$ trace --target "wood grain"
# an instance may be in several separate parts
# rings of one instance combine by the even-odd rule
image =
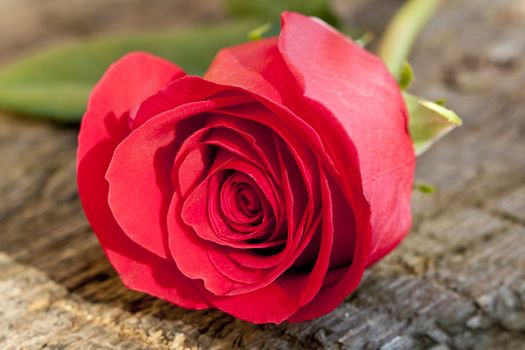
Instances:
[[[334,312],[312,323],[252,326],[215,310],[187,311],[151,297],[126,290],[106,260],[81,210],[75,186],[75,154],[77,129],[4,114],[0,116],[0,349],[377,349],[386,350],[417,349],[525,349],[525,0],[449,0],[444,3],[420,40],[412,58],[417,80],[412,91],[431,98],[446,98],[466,123],[418,160],[417,179],[437,185],[438,193],[431,195],[413,194],[415,222],[411,234],[394,253],[368,271],[359,290]],[[6,63],[51,43],[75,40],[80,37],[142,29],[161,29],[219,20],[225,16],[218,1],[130,1],[71,1],[5,0],[0,3],[0,62]],[[356,1],[349,5],[337,0],[339,10],[348,22],[379,31],[399,1]]]

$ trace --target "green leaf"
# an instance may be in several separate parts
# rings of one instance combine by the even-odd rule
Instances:
[[[406,90],[411,84],[414,78],[414,75],[413,70],[411,66],[408,62],[405,62],[405,64],[401,73],[399,80],[399,85],[402,90]]]
[[[126,53],[139,50],[155,54],[173,61],[185,69],[188,74],[203,74],[217,51],[224,47],[233,45],[246,41],[246,34],[258,24],[252,21],[236,21],[219,25],[170,33],[133,35],[96,40],[76,44],[66,47],[51,50],[17,62],[0,70],[0,109],[26,115],[66,122],[78,122],[84,112],[87,98],[93,86],[99,79],[110,64]]]
[[[404,92],[403,95],[409,111],[409,126],[410,132],[417,155],[421,155],[440,138],[449,132],[454,128],[462,124],[461,120],[457,114],[451,110],[437,103],[423,100],[416,96]]]
[[[278,19],[282,11],[292,11],[301,13],[306,15],[319,17],[335,27],[339,27],[341,23],[332,9],[328,0],[225,0],[228,9],[232,15],[239,17],[250,17],[258,19],[265,22],[272,22]]]

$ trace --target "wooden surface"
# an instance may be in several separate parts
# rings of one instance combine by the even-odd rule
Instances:
[[[418,44],[412,59],[417,79],[413,91],[431,98],[445,97],[464,118],[465,124],[418,160],[417,179],[435,184],[440,190],[431,196],[415,194],[413,201],[415,223],[411,234],[393,254],[368,271],[358,292],[353,295],[333,313],[315,321],[289,325],[250,325],[217,311],[187,311],[139,293],[126,290],[108,264],[80,208],[75,185],[75,154],[77,129],[1,114],[0,122],[0,349],[289,349],[509,349],[525,349],[525,0],[446,0]],[[190,1],[48,0],[0,0],[0,63],[6,63],[53,43],[101,33],[172,27],[218,20],[224,16],[218,1],[194,0]],[[337,1],[347,21],[380,30],[386,18],[399,1]]]

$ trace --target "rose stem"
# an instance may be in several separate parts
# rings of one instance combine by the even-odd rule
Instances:
[[[416,38],[425,25],[431,17],[440,0],[407,0],[396,13],[389,23],[381,40],[378,47],[378,56],[382,58],[391,72],[398,81],[402,70]]]

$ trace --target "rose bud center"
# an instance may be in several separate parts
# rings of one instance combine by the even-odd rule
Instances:
[[[266,212],[269,206],[268,201],[259,188],[248,175],[239,172],[235,172],[227,177],[221,190],[220,201],[221,208],[225,218],[231,226],[240,225],[241,228],[248,230],[261,224],[265,215],[271,215]],[[245,230],[238,230],[242,232]]]

